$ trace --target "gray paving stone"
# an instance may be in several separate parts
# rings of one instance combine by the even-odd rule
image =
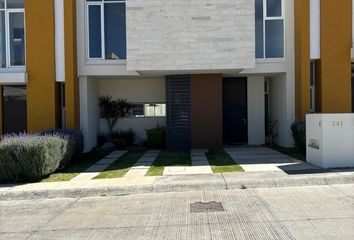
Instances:
[[[203,161],[203,160],[199,161],[192,161],[192,166],[201,166],[210,167],[209,162],[206,160]]]
[[[124,177],[144,177],[155,160],[159,153],[159,151],[147,151],[134,165],[125,175]]]
[[[204,153],[204,155],[200,155],[192,156],[194,155],[191,156],[192,162],[195,161],[208,161],[207,157],[205,155]]]
[[[105,158],[101,160],[96,163],[95,165],[110,165],[116,161],[120,160],[118,159],[120,158],[114,159],[116,158]]]
[[[106,158],[110,158],[117,159],[126,153],[126,151],[115,151],[105,157]]]

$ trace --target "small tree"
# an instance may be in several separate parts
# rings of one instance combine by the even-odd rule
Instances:
[[[126,99],[124,99],[112,100],[112,96],[103,96],[99,98],[99,104],[101,108],[101,112],[104,119],[105,118],[107,122],[109,130],[109,133],[110,137],[112,136],[114,127],[118,121],[119,118],[125,117],[131,108],[131,104],[128,103]]]

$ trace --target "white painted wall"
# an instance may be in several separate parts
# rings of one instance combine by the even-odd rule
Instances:
[[[126,79],[102,79],[98,80],[98,90],[100,96],[111,95],[115,100],[120,98],[127,99],[131,103],[165,103],[165,81],[163,78],[145,79]],[[132,128],[136,133],[138,138],[137,141],[142,143],[146,138],[146,129],[150,129],[159,126],[166,126],[166,117],[147,117],[137,118],[131,117],[133,118],[127,118],[119,119],[115,129],[118,130],[126,130]],[[99,127],[101,133],[107,133],[108,131],[106,120],[100,118]]]
[[[5,84],[10,85],[23,85],[27,84],[28,76],[24,69],[23,72],[0,72],[0,84],[5,85]]]
[[[255,69],[246,70],[241,72],[242,75],[247,76],[258,75],[262,74],[271,78],[270,83],[270,106],[271,120],[278,120],[277,130],[278,136],[276,140],[278,144],[285,147],[289,147],[293,146],[293,140],[290,131],[290,126],[295,120],[295,53],[294,30],[294,0],[283,1],[285,10],[285,59],[257,59]]]
[[[55,33],[55,61],[56,81],[59,82],[64,82],[65,80],[65,43],[64,22],[64,0],[55,0]]]
[[[274,131],[277,135],[275,142],[281,146],[285,147],[289,147],[293,146],[293,141],[290,130],[290,125],[294,122],[295,118],[292,118],[294,110],[290,107],[289,100],[289,89],[288,85],[289,83],[286,78],[285,74],[270,78],[270,112],[271,118],[269,119],[273,122],[277,121]]]
[[[133,118],[127,118],[119,119],[116,126],[113,130],[124,130],[133,129],[137,136],[137,140],[136,138],[137,143],[142,143],[145,139],[146,141],[146,130],[149,129],[153,128],[157,126],[164,127],[166,126],[166,118],[164,117],[153,117],[135,118],[131,117]],[[108,133],[108,128],[107,123],[105,119],[100,119],[100,132],[103,133]]]
[[[320,0],[310,0],[310,58],[314,60],[320,58]]]
[[[307,161],[315,165],[325,168],[333,168],[354,167],[354,114],[310,114],[306,116],[306,129]]]
[[[98,91],[98,84],[97,80],[86,77],[79,77],[80,85],[80,125],[84,135],[84,144],[85,146],[84,151],[87,152],[97,145],[97,136],[99,124],[99,109],[98,96],[99,98]]]
[[[126,99],[132,103],[142,103],[146,102],[157,103],[165,103],[165,81],[163,78],[145,79],[139,79],[135,78],[133,79],[125,78],[107,79],[101,78],[98,80],[99,92],[99,96],[111,95],[114,99],[121,98]]]
[[[87,30],[86,24],[86,20],[85,0],[76,0],[76,5],[77,33],[77,48],[78,70],[78,75],[81,76],[139,76],[138,72],[132,71],[127,71],[126,62],[125,60],[87,60],[87,46],[85,37],[85,33]]]
[[[265,111],[264,76],[252,76],[247,79],[248,116],[248,145],[260,145],[265,144]]]

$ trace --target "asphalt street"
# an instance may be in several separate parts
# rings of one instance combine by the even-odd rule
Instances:
[[[177,193],[155,193],[110,197],[53,199],[10,201],[0,201],[0,240],[67,240],[76,239],[95,240],[132,239],[136,240],[145,239],[184,239],[188,240],[217,239],[339,239],[347,240],[354,239],[354,185],[336,185],[328,186],[285,188],[229,190],[215,191],[197,191]]]

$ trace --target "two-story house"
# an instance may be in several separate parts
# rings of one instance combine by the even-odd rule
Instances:
[[[98,97],[107,95],[127,100],[134,105],[128,116],[119,120],[116,127],[122,129],[133,128],[141,141],[145,138],[145,130],[157,126],[165,126],[167,130],[167,148],[172,149],[203,148],[218,148],[228,144],[241,144],[260,145],[265,143],[267,134],[274,133],[276,142],[282,146],[293,146],[289,125],[311,112],[352,112],[351,54],[352,42],[352,0],[312,0],[79,0],[0,0],[0,71],[2,132],[36,131],[57,127],[81,128],[85,135],[86,151],[95,146],[98,133],[107,131],[106,122],[101,118]]]

